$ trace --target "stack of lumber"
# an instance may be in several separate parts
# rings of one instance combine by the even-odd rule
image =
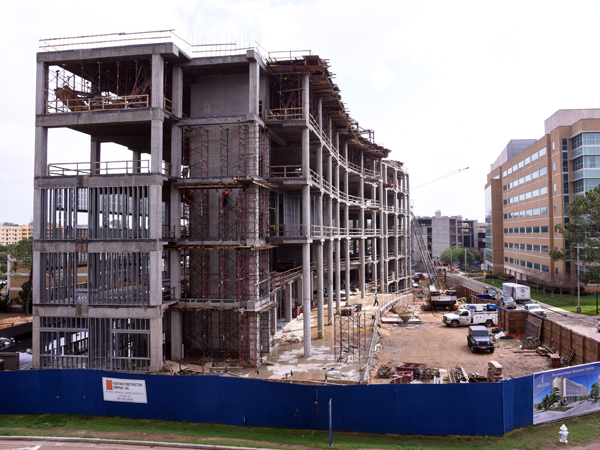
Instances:
[[[495,361],[488,361],[488,380],[491,382],[497,382],[502,381],[503,377],[503,370],[502,365]]]

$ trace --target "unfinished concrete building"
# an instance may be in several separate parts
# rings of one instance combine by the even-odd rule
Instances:
[[[401,162],[385,160],[390,151],[375,143],[373,132],[359,127],[347,112],[326,60],[314,55],[287,53],[282,57],[252,48],[232,49],[225,46],[209,56],[203,47],[177,43],[171,33],[109,36],[85,41],[58,39],[44,42],[37,58],[34,242],[34,368],[81,368],[141,371],[161,371],[164,359],[196,361],[235,361],[241,366],[260,366],[262,357],[272,351],[277,325],[292,320],[295,306],[301,303],[305,314],[317,308],[319,331],[311,336],[310,321],[305,321],[304,355],[310,355],[312,339],[321,338],[350,286],[359,289],[363,298],[370,287],[381,292],[398,292],[410,287],[409,177]],[[68,162],[48,161],[48,129],[64,127],[90,136],[90,149],[83,148]],[[103,159],[102,146],[106,143],[120,144],[124,154],[117,162]]]

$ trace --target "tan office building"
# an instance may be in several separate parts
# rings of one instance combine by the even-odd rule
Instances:
[[[0,225],[0,245],[8,245],[17,244],[20,240],[25,239],[33,235],[33,225]]]
[[[575,263],[567,262],[553,262],[548,253],[553,247],[564,248],[564,239],[560,233],[555,232],[555,225],[567,223],[569,219],[565,214],[565,207],[574,197],[600,184],[600,109],[586,110],[560,110],[545,121],[545,135],[537,140],[511,140],[490,168],[485,189],[486,231],[485,265],[493,274],[506,273],[523,280],[535,276],[551,276],[576,270]]]

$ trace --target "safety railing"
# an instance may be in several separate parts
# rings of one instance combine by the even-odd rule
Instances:
[[[365,207],[370,208],[379,208],[380,206],[380,201],[375,199],[365,199]]]
[[[274,238],[280,237],[281,238],[299,238],[306,237],[306,226],[303,224],[280,224],[276,225],[271,225],[271,237]]]
[[[330,139],[327,133],[322,133],[321,137],[325,143],[333,152],[335,155],[337,152],[338,151],[334,148],[333,147]]]
[[[364,231],[362,228],[349,228],[348,230],[348,234],[351,236],[362,236]]]
[[[47,101],[46,110],[46,114],[78,112],[103,111],[128,109],[149,108],[149,95],[106,96],[104,97],[80,97],[75,94],[65,94],[60,98]],[[73,98],[66,98],[67,95],[73,96]]]
[[[379,229],[368,228],[364,230],[364,235],[369,236],[378,236],[381,234],[381,230]]]
[[[283,121],[302,120],[306,120],[306,108],[302,107],[298,107],[294,108],[286,108],[268,109],[266,112],[266,122],[275,121]]]
[[[303,173],[301,165],[284,165],[282,166],[270,166],[269,171],[269,178],[304,178]]]
[[[167,112],[171,114],[173,114],[175,106],[174,102],[166,97],[164,97],[163,105],[163,109]]]
[[[367,176],[374,178],[380,178],[380,172],[366,168],[364,170],[364,174]]]
[[[312,114],[309,114],[309,122],[310,124],[320,136],[321,132],[321,131],[317,121]]]
[[[175,234],[175,226],[173,225],[163,225],[162,228],[162,239],[175,239],[176,235]]]
[[[319,185],[321,185],[321,181],[322,179],[320,175],[317,172],[312,169],[310,169],[310,180],[318,184]]]
[[[117,161],[95,162],[59,163],[49,164],[47,170],[48,176],[62,176],[85,175],[98,175],[119,174],[150,173],[150,160],[134,160],[132,161]]]
[[[358,204],[362,204],[362,199],[359,197],[348,194],[347,196],[347,200],[352,203]]]
[[[347,165],[349,169],[354,171],[360,174],[361,172],[361,167],[356,164],[348,160]]]

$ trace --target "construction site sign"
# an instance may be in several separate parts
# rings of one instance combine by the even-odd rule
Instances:
[[[533,425],[559,420],[563,420],[567,418],[600,411],[600,362],[583,365],[573,366],[534,374],[534,401],[533,406],[534,412]]]
[[[139,380],[123,379],[102,377],[103,395],[104,401],[124,402],[135,403],[147,403],[146,387],[145,380]]]

